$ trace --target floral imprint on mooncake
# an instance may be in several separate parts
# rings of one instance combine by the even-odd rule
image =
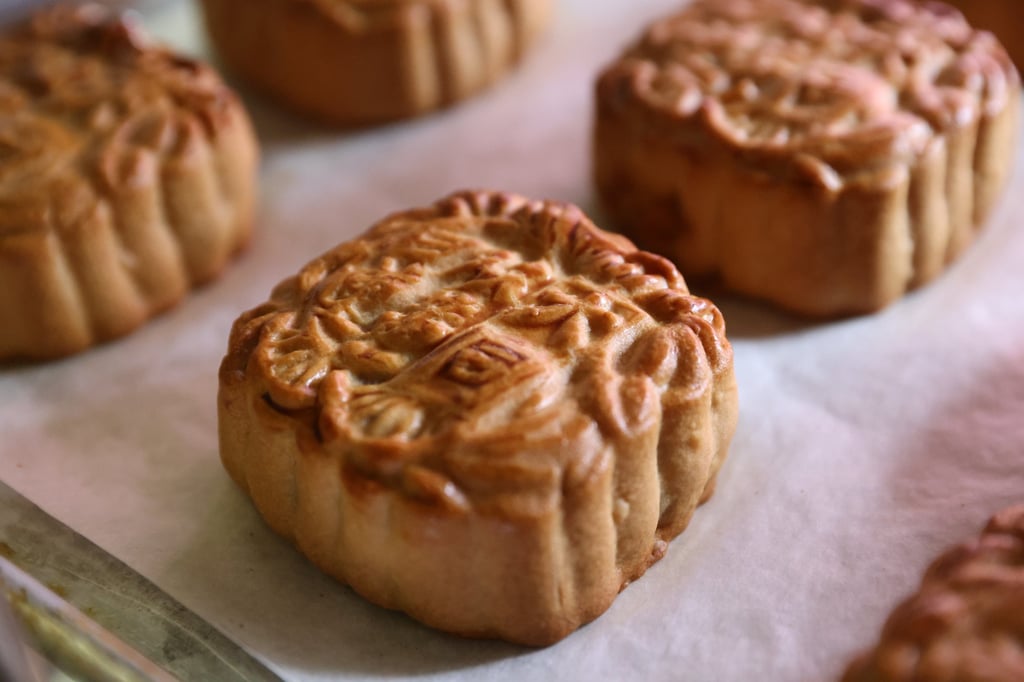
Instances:
[[[684,529],[697,505],[709,496],[735,426],[736,397],[731,354],[721,315],[709,301],[691,296],[672,264],[596,227],[576,207],[503,194],[465,191],[427,208],[391,215],[359,238],[330,251],[275,288],[270,300],[237,320],[220,374],[221,458],[273,528],[293,540],[316,564],[380,605],[403,610],[428,624],[460,634],[536,644],[552,643],[604,611],[618,592],[664,553],[668,541]]]

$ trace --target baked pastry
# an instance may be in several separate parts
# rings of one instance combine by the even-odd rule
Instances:
[[[345,125],[377,123],[419,115],[458,102],[490,84],[517,62],[549,19],[551,0],[202,0],[207,29],[213,43],[226,65],[247,82],[288,106],[328,123]]]
[[[57,358],[127,333],[158,312],[172,306],[193,286],[213,278],[248,237],[252,218],[257,147],[246,115],[236,98],[207,66],[146,44],[137,28],[95,6],[49,9],[0,38],[0,358]]]
[[[737,400],[731,352],[721,315],[709,301],[689,296],[684,282],[672,264],[594,226],[576,207],[502,194],[461,192],[427,208],[392,215],[355,240],[336,247],[278,286],[267,303],[246,313],[235,323],[220,373],[219,418],[221,456],[226,467],[275,531],[290,539],[314,563],[370,600],[449,632],[534,645],[549,645],[604,612],[620,590],[665,553],[666,543],[684,529],[697,505],[709,497],[736,424]]]
[[[1024,4],[1019,0],[944,0],[963,12],[968,21],[977,28],[992,31],[1000,40],[1016,64],[1019,71],[1024,67]]]
[[[994,516],[979,538],[950,550],[932,564],[924,577],[920,591],[897,608],[886,623],[877,646],[851,665],[843,678],[844,682],[1018,682],[1024,678],[1024,506],[1017,506]]]
[[[596,87],[595,178],[600,195],[615,220],[640,246],[671,256],[687,278],[718,277],[726,287],[811,317],[874,312],[936,276],[967,246],[997,198],[1008,175],[1018,123],[1020,82],[1007,54],[990,34],[972,30],[958,13],[939,3],[901,0],[696,0],[680,13],[655,23],[601,75]]]

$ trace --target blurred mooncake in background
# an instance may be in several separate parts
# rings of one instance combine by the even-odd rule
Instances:
[[[0,36],[0,359],[43,359],[67,355],[125,334],[180,300],[191,287],[214,278],[250,236],[256,191],[257,144],[243,105],[208,66],[148,44],[138,28],[97,5],[49,9]]]
[[[216,50],[230,70],[261,91],[288,106],[327,123],[342,125],[372,124],[415,116],[461,101],[495,81],[518,62],[550,18],[552,0],[203,0],[206,25]]]
[[[973,30],[958,12],[941,3],[906,0],[698,0],[677,14],[656,22],[601,74],[596,90],[595,179],[601,197],[620,228],[641,246],[673,258],[687,279],[718,278],[727,288],[808,316],[831,316],[874,312],[939,275],[968,246],[1003,190],[1014,153],[1020,106],[1020,79],[1004,49],[990,33]]]

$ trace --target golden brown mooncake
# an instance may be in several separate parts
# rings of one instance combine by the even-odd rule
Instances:
[[[1020,80],[1005,51],[989,33],[973,30],[956,11],[940,3],[899,0],[697,0],[677,14],[656,22],[602,74],[597,84],[594,156],[596,187],[618,226],[641,246],[672,257],[687,278],[717,278],[729,289],[811,317],[875,312],[936,276],[968,246],[1003,188],[1014,153],[1020,103]]]
[[[223,61],[237,75],[285,105],[331,124],[346,125],[370,124],[416,116],[460,101],[495,81],[517,63],[548,21],[552,0],[202,0],[209,35]]]
[[[206,65],[148,45],[135,27],[95,6],[46,10],[22,26],[0,36],[0,359],[23,358],[42,359],[66,355],[124,334],[181,299],[190,287],[213,278],[247,239],[252,221],[257,150],[246,114],[235,97]]]
[[[604,612],[622,589],[659,559],[711,492],[737,422],[737,397],[731,352],[721,314],[710,302],[692,296],[672,264],[596,227],[575,207],[503,194],[467,191],[431,206],[389,216],[357,239],[331,250],[279,285],[266,302],[237,319],[220,372],[219,423],[222,462],[274,530],[291,540],[315,564],[373,602],[452,633],[537,645],[551,644]]]
[[[926,572],[919,592],[900,605],[887,620],[877,646],[852,664],[843,678],[844,682],[1016,682],[1024,679],[1024,506],[1017,506],[1000,513],[991,520],[979,538],[949,550],[934,562]]]

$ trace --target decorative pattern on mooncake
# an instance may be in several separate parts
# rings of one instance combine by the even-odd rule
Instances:
[[[494,82],[519,61],[549,20],[552,0],[203,0],[207,29],[222,59],[239,76],[287,106],[334,125],[370,124],[415,116],[461,101]]]
[[[213,278],[247,239],[251,225],[255,182],[256,146],[245,111],[209,67],[146,44],[138,29],[94,6],[48,10],[13,32],[0,36],[0,358],[57,358],[127,333],[158,312],[175,304],[192,286]]]
[[[403,611],[432,626],[467,636],[500,638],[532,645],[551,644],[605,611],[618,592],[664,554],[667,542],[683,530],[697,506],[710,495],[736,424],[737,400],[731,352],[720,313],[710,302],[691,296],[672,264],[594,226],[576,207],[493,193],[460,193],[427,208],[392,215],[355,240],[336,247],[279,285],[268,301],[236,321],[220,374],[220,438],[223,463],[275,531],[289,538],[317,565],[379,605]]]
[[[680,13],[655,23],[598,79],[594,174],[601,196],[621,227],[643,246],[671,256],[687,277],[718,277],[727,287],[803,314],[824,316],[875,311],[937,276],[968,245],[1006,183],[1018,121],[1020,81],[1005,51],[990,34],[973,30],[959,13],[939,3],[902,0],[697,0]]]
[[[993,517],[979,538],[950,550],[933,563],[924,576],[920,591],[897,608],[886,623],[877,647],[854,663],[843,678],[844,682],[1014,682],[1024,679],[1024,506],[1015,506]]]

